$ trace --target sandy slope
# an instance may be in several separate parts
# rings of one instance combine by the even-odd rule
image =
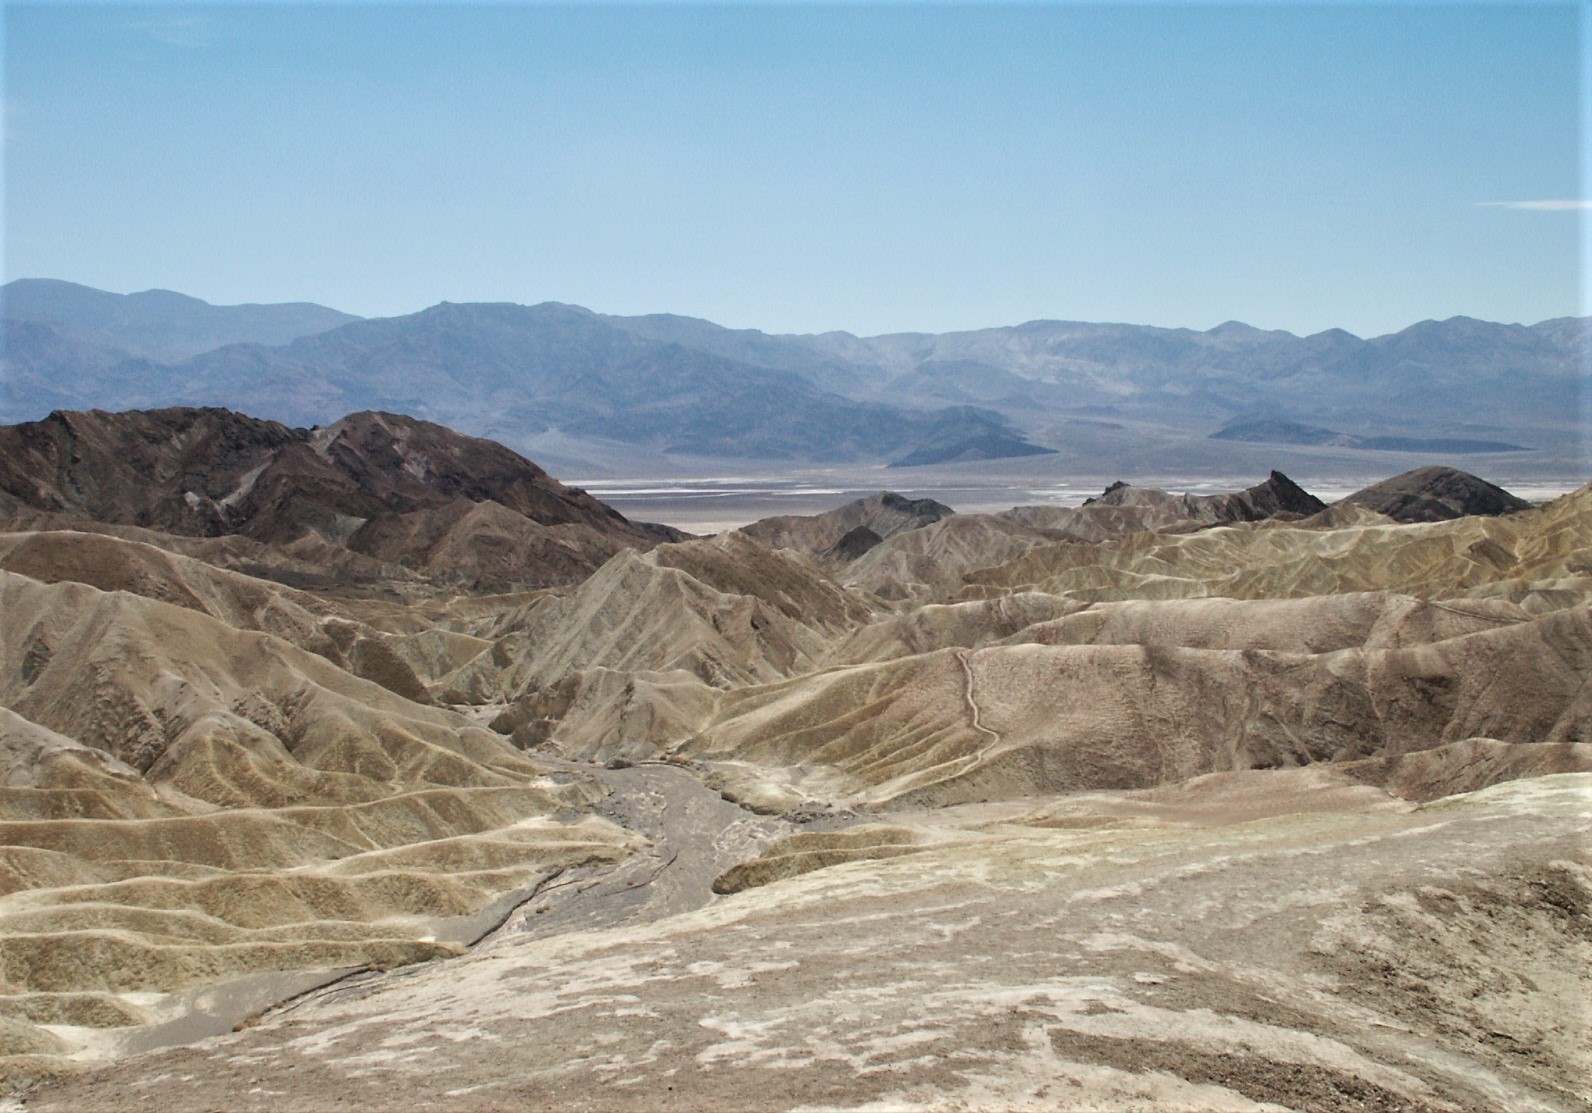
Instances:
[[[457,943],[438,937],[437,922],[479,911],[496,899],[575,863],[618,860],[640,841],[587,809],[604,794],[595,782],[542,766],[456,714],[416,704],[270,635],[235,628],[192,608],[74,583],[47,585],[12,573],[0,575],[0,758],[0,1016],[12,1018],[0,1056],[40,1050],[28,1021],[114,1028],[158,1018],[170,1002],[148,1009],[115,994],[172,992],[258,971],[409,962],[454,952]]]

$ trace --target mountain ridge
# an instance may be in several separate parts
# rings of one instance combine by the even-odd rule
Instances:
[[[326,426],[304,430],[215,407],[120,412],[56,412],[42,421],[0,427],[0,517],[50,516],[52,528],[69,528],[75,519],[201,538],[239,536],[269,546],[319,546],[442,575],[537,586],[583,577],[625,546],[646,547],[685,536],[669,527],[633,523],[591,495],[560,483],[535,464],[501,445],[401,415],[356,412]]]
[[[398,318],[348,319],[274,345],[246,339],[166,362],[119,348],[88,327],[74,329],[8,305],[0,419],[35,419],[51,408],[151,408],[164,405],[226,405],[294,424],[317,424],[360,409],[403,412],[540,453],[548,438],[563,438],[600,456],[626,451],[702,458],[964,464],[1048,452],[1063,458],[1031,466],[1056,469],[1090,458],[1120,470],[1128,460],[1248,421],[1268,419],[1342,431],[1342,443],[1294,445],[1302,458],[1343,459],[1343,448],[1462,457],[1482,451],[1529,451],[1534,468],[1581,457],[1580,414],[1592,387],[1585,364],[1592,319],[1558,318],[1527,326],[1457,316],[1366,339],[1337,328],[1302,336],[1228,321],[1209,330],[1041,319],[1014,325],[936,334],[772,334],[674,314],[621,317],[562,303],[442,303]],[[1255,462],[1245,448],[1218,441],[1199,450],[1214,460]]]
[[[156,288],[129,294],[116,294],[61,280],[23,278],[0,286],[0,311],[6,317],[52,324],[83,340],[102,343],[126,352],[129,356],[156,359],[186,358],[231,342],[281,343],[361,318],[310,302],[215,304],[175,291]]]
[[[277,420],[312,425],[358,409],[390,410],[490,435],[493,425],[507,423],[522,434],[561,429],[587,437],[653,444],[664,453],[840,458],[904,450],[938,437],[945,426],[962,436],[1011,432],[1006,419],[992,412],[953,407],[925,411],[833,395],[792,371],[744,364],[724,356],[636,336],[583,309],[552,303],[526,307],[505,303],[444,303],[405,317],[354,321],[277,347],[230,344],[168,368],[132,360],[103,373],[119,408],[136,408],[150,380],[174,382],[182,404],[235,406]]]

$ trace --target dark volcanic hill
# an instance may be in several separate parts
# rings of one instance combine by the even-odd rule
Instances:
[[[1343,502],[1366,507],[1405,523],[1441,521],[1475,515],[1495,516],[1529,508],[1530,503],[1497,486],[1468,473],[1447,467],[1429,466],[1413,470],[1369,486],[1345,498]]]
[[[408,417],[377,413],[355,413],[325,428],[297,429],[222,409],[176,409],[126,412],[55,412],[42,421],[0,427],[0,515],[47,514],[58,528],[78,519],[203,538],[233,534],[280,546],[311,535],[393,563],[488,582],[536,584],[579,578],[625,546],[646,547],[683,536],[669,528],[637,524],[583,491],[565,487],[531,462],[501,445]],[[435,558],[446,540],[449,557],[439,566]]]

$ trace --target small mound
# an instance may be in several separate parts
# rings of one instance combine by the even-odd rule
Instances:
[[[11,1056],[32,1055],[54,1055],[64,1051],[67,1047],[59,1038],[31,1023],[0,1015],[0,1060]]]
[[[152,1018],[148,1012],[120,997],[105,993],[76,992],[18,994],[0,999],[0,1017],[37,1023],[109,1029],[134,1026],[149,1023]]]
[[[1468,516],[1498,516],[1529,508],[1532,504],[1474,475],[1449,467],[1429,466],[1410,471],[1364,488],[1346,497],[1343,502],[1366,507],[1402,523],[1443,521]]]
[[[1506,742],[1491,738],[1472,738],[1419,751],[1342,764],[1341,771],[1366,783],[1379,785],[1395,796],[1423,803],[1452,795],[1476,791],[1502,782],[1554,774],[1592,771],[1592,745],[1568,742],[1541,743],[1525,742]]]
[[[760,519],[739,531],[772,548],[793,548],[816,556],[840,547],[845,538],[857,535],[847,546],[859,555],[865,549],[859,547],[869,534],[876,538],[871,544],[898,534],[926,527],[956,513],[950,507],[931,499],[910,499],[897,493],[885,491],[852,501],[834,510],[814,515],[787,515]]]
[[[917,853],[926,848],[917,833],[904,828],[882,825],[868,825],[839,831],[803,833],[780,840],[769,847],[757,858],[726,870],[713,881],[713,892],[723,895],[735,893],[838,864],[895,857]]]

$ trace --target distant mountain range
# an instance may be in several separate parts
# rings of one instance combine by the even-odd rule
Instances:
[[[59,281],[21,280],[5,285],[0,421],[36,420],[53,409],[223,405],[293,424],[314,425],[360,409],[405,413],[524,448],[552,436],[569,443],[688,456],[887,463],[908,467],[1084,451],[1103,459],[1184,438],[1205,438],[1208,452],[1239,452],[1246,443],[1285,444],[1298,450],[1446,455],[1526,451],[1573,460],[1579,449],[1588,392],[1588,319],[1565,318],[1525,327],[1453,317],[1367,340],[1336,329],[1306,337],[1229,322],[1208,331],[1054,321],[947,334],[779,336],[670,315],[617,318],[570,305],[441,304],[408,316],[365,320],[310,304],[219,307],[164,290],[121,296]]]

